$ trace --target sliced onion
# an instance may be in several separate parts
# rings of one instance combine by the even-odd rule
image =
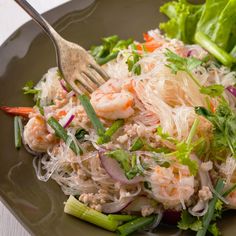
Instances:
[[[143,180],[143,179],[141,176],[137,176],[130,180],[126,178],[126,177],[118,162],[114,159],[106,156],[103,151],[100,150],[99,153],[100,160],[103,167],[110,176],[115,180],[121,183],[126,184],[136,184]]]
[[[155,229],[156,227],[157,229],[157,227],[160,223],[163,217],[163,211],[160,211],[155,218],[155,219],[151,226],[149,227],[151,231]]]
[[[140,196],[136,198],[123,210],[126,212],[141,212],[142,208],[142,207],[146,206],[155,207],[157,206],[157,202],[151,199],[146,197],[147,196]]]
[[[102,205],[102,212],[105,213],[109,214],[110,213],[114,213],[119,212],[125,208],[126,208],[128,204],[132,201],[132,198],[122,198],[121,200],[110,203],[106,203]]]
[[[66,87],[66,82],[62,79],[61,78],[60,83],[63,89],[67,92],[68,92],[68,89]]]
[[[65,124],[63,127],[64,128],[68,127],[75,117],[75,115],[71,115],[69,119]]]
[[[227,89],[232,95],[236,97],[236,88],[233,86],[228,86]]]
[[[75,110],[70,110],[63,118],[59,120],[59,122],[63,128],[64,128],[68,127],[75,117],[74,113],[73,115],[74,111]]]
[[[195,205],[195,207],[191,208],[188,209],[189,213],[194,216],[200,217],[206,214],[208,210],[208,202],[202,202],[203,206],[201,210],[202,211],[196,211],[194,208],[198,205]]]

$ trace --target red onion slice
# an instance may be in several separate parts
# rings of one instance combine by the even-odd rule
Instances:
[[[236,97],[236,88],[233,86],[228,86],[227,89],[232,95]]]
[[[126,212],[141,212],[142,208],[142,207],[146,206],[155,207],[153,208],[157,207],[157,202],[152,199],[148,198],[145,196],[140,196],[136,198],[123,210]]]
[[[71,115],[70,117],[63,127],[64,128],[68,127],[75,117],[75,115]]]
[[[126,208],[128,204],[132,201],[132,198],[128,197],[130,198],[122,198],[121,200],[109,203],[106,203],[102,205],[102,212],[105,213],[109,214],[110,213],[114,213],[119,212],[125,208]]]
[[[103,167],[110,176],[115,180],[121,183],[126,184],[136,184],[143,180],[144,179],[140,176],[137,176],[130,180],[126,178],[126,177],[118,162],[116,160],[106,156],[104,153],[104,151],[99,151],[99,156]]]
[[[67,92],[68,92],[68,89],[66,87],[66,82],[62,79],[60,79],[60,83],[63,89]]]

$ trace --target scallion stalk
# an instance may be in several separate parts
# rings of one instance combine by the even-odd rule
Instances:
[[[130,215],[113,214],[109,214],[108,217],[108,219],[120,222],[124,222],[133,220],[138,218],[138,216]]]
[[[207,213],[203,216],[202,223],[202,228],[197,232],[196,236],[205,236],[206,234],[211,221],[214,214],[215,206],[218,199],[217,195],[215,194],[212,200],[210,201]],[[219,179],[216,184],[215,191],[219,193],[220,194],[222,194],[222,191],[224,187],[224,183],[222,179]]]
[[[111,126],[111,127],[108,128],[103,135],[98,138],[97,142],[98,144],[102,144],[106,143],[110,141],[112,136],[118,129],[124,125],[124,121],[123,119],[119,119],[115,121]]]
[[[55,132],[58,137],[62,139],[65,143],[68,142],[69,137],[66,131],[54,117],[50,117],[47,121],[47,122],[50,126]],[[75,143],[73,142],[75,141],[71,141],[70,143],[70,147],[71,149],[76,155],[81,154],[83,153],[80,147]]]
[[[133,144],[132,145],[130,149],[130,151],[136,151],[141,149],[144,145],[144,143],[142,139],[140,138],[136,138],[138,139],[135,139]]]
[[[64,211],[64,212],[68,214],[72,215],[83,220],[91,223],[110,231],[114,231],[116,230],[118,225],[118,221],[112,220],[108,218],[108,216],[95,210],[90,208],[79,201],[74,197],[72,196],[71,195],[65,204]]]
[[[103,136],[106,130],[105,129],[103,125],[97,116],[90,102],[89,98],[85,95],[81,95],[80,94],[79,99],[81,103],[84,108],[84,109],[90,120],[96,131],[99,136]]]
[[[21,149],[20,148],[22,144],[22,121],[20,116],[15,116],[14,119],[14,134],[15,146],[17,149]]]
[[[156,216],[149,216],[147,217],[140,217],[129,222],[118,227],[117,230],[120,234],[121,236],[125,236],[130,234],[136,231],[144,228],[149,225],[154,221],[155,217]]]
[[[226,66],[231,67],[235,60],[232,55],[231,55],[224,50],[211,40],[208,36],[203,33],[199,31],[197,31],[195,35],[195,39],[196,43],[197,43],[212,54],[215,58],[219,60],[222,64]]]

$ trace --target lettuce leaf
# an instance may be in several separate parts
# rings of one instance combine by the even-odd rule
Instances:
[[[196,28],[197,23],[200,18],[202,11],[202,5],[193,5],[189,3],[185,0],[180,0],[177,2],[175,1],[169,2],[163,5],[159,10],[171,19],[169,21],[165,23],[161,23],[159,27],[160,27],[161,30],[165,31],[167,37],[172,38],[176,38],[181,40],[186,43],[191,43],[193,42],[193,38]]]

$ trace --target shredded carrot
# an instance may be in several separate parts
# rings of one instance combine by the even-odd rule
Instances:
[[[1,106],[0,109],[1,110],[7,113],[8,114],[13,115],[17,115],[25,117],[28,117],[31,112],[33,112],[33,108],[31,107],[15,107]]]
[[[138,51],[144,51],[144,49],[149,52],[153,52],[156,49],[162,46],[163,44],[163,43],[155,41],[148,41],[150,42],[146,42],[141,44],[137,44],[136,47]]]
[[[212,101],[210,101],[210,108],[213,113],[215,113],[216,109],[216,107]]]
[[[149,42],[154,40],[153,36],[152,38],[148,33],[143,33],[143,37],[145,42]]]

